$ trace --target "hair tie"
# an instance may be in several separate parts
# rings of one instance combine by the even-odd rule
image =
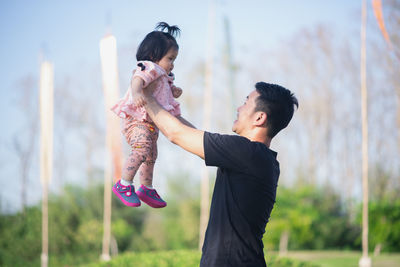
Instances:
[[[137,64],[138,67],[141,67],[141,71],[144,71],[146,67],[145,66],[144,64],[140,62],[140,63]]]
[[[176,37],[180,35],[180,30],[177,25],[170,26],[168,23],[164,22],[160,22],[156,25],[155,30],[159,30],[158,29],[162,32],[164,32],[164,30],[167,30],[167,32],[165,32],[173,37]]]

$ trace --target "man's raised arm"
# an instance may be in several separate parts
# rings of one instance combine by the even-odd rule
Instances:
[[[196,155],[204,159],[204,150],[203,141],[204,131],[199,130],[194,128],[191,124],[181,117],[178,119],[162,108],[159,104],[154,98],[151,93],[151,88],[145,88],[144,91],[145,99],[146,103],[145,108],[150,117],[159,129],[171,142]]]

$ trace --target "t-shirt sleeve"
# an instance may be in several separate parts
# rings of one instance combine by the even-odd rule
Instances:
[[[148,84],[155,80],[159,77],[164,74],[162,70],[154,63],[150,61],[139,61],[136,68],[133,73],[133,77],[140,77],[144,82],[144,83],[143,87],[147,87]]]
[[[224,135],[213,133],[205,132],[204,137],[204,148],[205,164],[208,166],[215,166],[229,169],[242,170],[249,167],[245,165],[252,154],[252,149],[251,142],[246,138],[240,136],[230,135]]]

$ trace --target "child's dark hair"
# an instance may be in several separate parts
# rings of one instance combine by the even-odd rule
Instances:
[[[262,82],[258,82],[255,86],[256,90],[260,95],[256,99],[256,103],[255,112],[260,111],[265,112],[267,116],[268,136],[272,138],[281,130],[285,128],[289,123],[292,118],[294,111],[294,106],[298,107],[298,100],[291,91],[279,85]]]
[[[172,47],[178,51],[179,47],[176,41],[175,37],[180,34],[180,29],[176,25],[170,26],[165,22],[160,22],[156,25],[155,30],[146,35],[146,36],[139,46],[136,55],[136,59],[139,61],[146,60],[154,62],[160,61],[167,53]],[[167,32],[164,31],[167,30]]]

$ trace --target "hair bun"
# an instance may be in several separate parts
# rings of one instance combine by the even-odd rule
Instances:
[[[180,34],[180,30],[177,25],[169,26],[169,24],[165,22],[160,22],[156,25],[155,30],[161,29],[159,30],[163,32],[164,32],[165,29],[167,29],[167,33],[174,37],[178,36]]]

